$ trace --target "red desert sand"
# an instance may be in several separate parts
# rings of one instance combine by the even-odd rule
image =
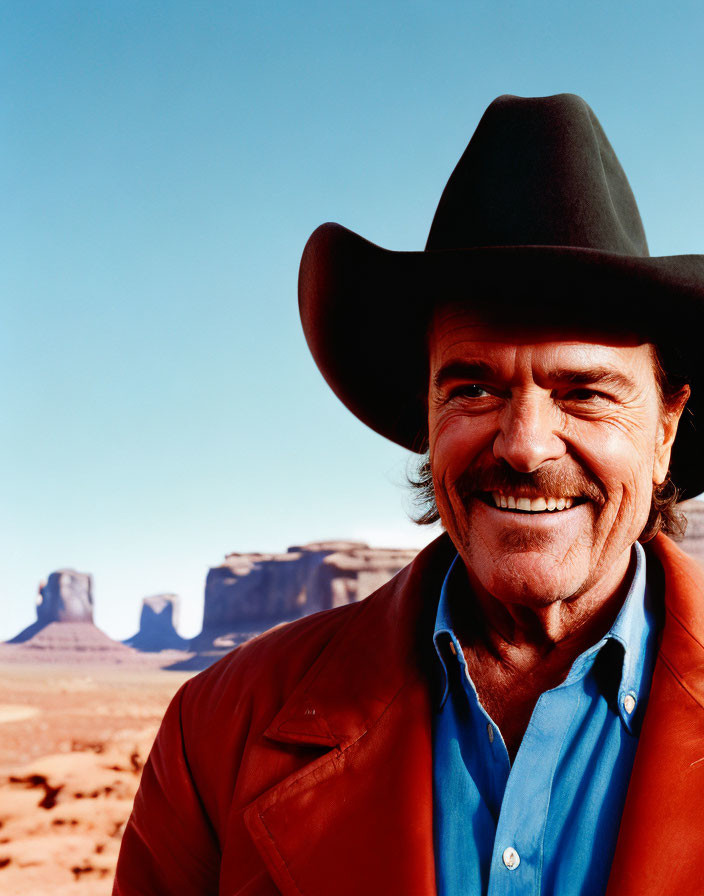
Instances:
[[[122,666],[31,664],[4,661],[0,656],[0,893],[15,896],[109,896],[121,838],[139,782],[141,771],[168,702],[182,682],[193,674],[130,664]]]

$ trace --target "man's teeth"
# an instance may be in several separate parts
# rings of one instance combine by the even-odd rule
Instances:
[[[558,498],[552,497],[539,497],[535,498],[507,496],[493,491],[492,496],[496,507],[522,511],[531,511],[533,512],[562,510],[572,508],[574,499],[571,497],[562,497]]]

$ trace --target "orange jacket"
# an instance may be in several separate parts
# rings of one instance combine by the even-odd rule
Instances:
[[[390,582],[365,601],[318,614],[274,630],[246,644],[184,685],[169,707],[152,752],[123,839],[114,892],[120,896],[206,896],[263,896],[280,893],[286,896],[431,896],[435,891],[432,821],[431,731],[432,625],[441,583],[455,550],[447,536],[441,536]],[[704,573],[668,539],[660,535],[647,547],[650,574],[663,572],[666,616],[649,702],[630,783],[608,889],[609,896],[656,896],[704,893],[701,846],[704,835]]]

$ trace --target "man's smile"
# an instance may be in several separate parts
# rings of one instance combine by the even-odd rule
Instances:
[[[595,503],[583,496],[534,495],[530,496],[497,492],[477,492],[464,505],[468,514],[476,513],[473,524],[483,533],[483,538],[499,538],[502,542],[507,533],[514,531],[550,534],[550,538],[572,543],[587,527],[591,530],[594,520]]]
[[[503,510],[531,513],[557,512],[566,510],[587,500],[586,498],[579,496],[559,495],[536,495],[532,496],[494,491],[481,493],[478,497],[487,504]]]

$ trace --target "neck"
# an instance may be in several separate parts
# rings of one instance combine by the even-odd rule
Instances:
[[[461,643],[469,672],[482,704],[501,731],[511,760],[515,757],[537,700],[542,693],[555,687],[564,680],[576,658],[585,650],[600,640],[612,625],[625,599],[633,571],[627,555],[625,565],[609,585],[545,606],[512,604],[500,600],[486,591],[466,567],[467,579],[461,592],[458,586],[453,606],[453,627]]]

